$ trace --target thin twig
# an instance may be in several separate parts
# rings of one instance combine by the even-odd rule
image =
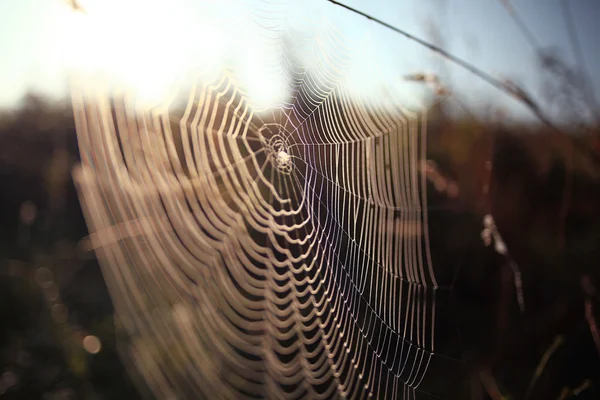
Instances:
[[[418,74],[411,74],[404,76],[404,80],[415,82],[427,84],[431,87],[438,96],[443,96],[452,100],[470,117],[474,119],[478,119],[477,118],[474,113],[464,104],[458,98],[449,88],[442,83],[437,75],[417,73]]]
[[[574,150],[573,145],[569,142],[569,149],[567,157],[565,161],[566,167],[568,171],[565,182],[565,186],[563,192],[562,206],[559,215],[559,247],[563,248],[566,242],[565,232],[566,228],[566,221],[570,207],[572,187],[572,162]],[[509,0],[501,0],[502,4],[524,36],[528,42],[535,51],[539,51],[540,47],[538,41],[521,18],[520,16]],[[543,118],[539,119],[557,133],[562,134],[562,132]]]
[[[564,337],[559,334],[551,345],[546,351],[543,355],[535,371],[531,381],[525,394],[523,399],[526,400],[530,397],[537,382],[539,378],[542,374],[550,358],[553,354],[560,346],[564,341]]]
[[[492,400],[506,400],[506,397],[504,396],[499,388],[497,383],[491,374],[487,371],[481,371],[479,375],[480,375],[480,379],[485,390]]]
[[[518,304],[520,309],[521,313],[525,313],[525,305],[523,289],[521,273],[520,269],[516,263],[513,259],[509,257],[509,264],[512,270],[514,279],[514,284],[516,292]]]
[[[496,78],[487,73],[468,62],[452,54],[447,51],[424,40],[414,35],[363,12],[335,0],[326,0],[331,3],[351,11],[387,28],[439,54],[450,61],[467,70],[498,89],[510,95],[524,104],[534,113],[539,120],[555,131],[561,132],[544,114],[540,108],[524,90],[511,82],[506,82]]]
[[[556,133],[563,134],[563,132],[545,116],[541,109],[526,92],[515,84],[509,81],[503,81],[495,78],[466,61],[455,56],[443,49],[385,22],[347,5],[335,0],[326,0],[329,2],[357,14],[389,29],[439,54],[449,60],[474,74],[498,89],[508,94],[528,107],[540,121]],[[588,152],[596,163],[600,164],[600,156],[592,152]],[[575,142],[575,146],[579,146],[579,142]],[[583,148],[586,152],[589,149]]]
[[[509,14],[530,45],[535,48],[540,48],[537,40],[531,31],[520,17],[520,16],[509,0],[501,0],[502,4]]]
[[[591,380],[587,379],[581,384],[581,385],[574,389],[571,389],[567,387],[563,388],[560,395],[557,400],[565,400],[570,397],[574,396],[578,396],[580,394],[584,391],[588,389],[592,386],[592,384]]]
[[[590,328],[590,331],[595,344],[598,351],[600,354],[600,336],[595,318],[594,318],[592,301],[589,297],[585,301],[585,311],[586,319]]]

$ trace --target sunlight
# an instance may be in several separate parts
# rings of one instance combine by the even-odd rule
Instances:
[[[227,35],[208,20],[203,22],[202,18],[214,18],[208,13],[189,13],[189,5],[182,0],[172,2],[132,0],[82,0],[78,3],[84,11],[77,11],[70,7],[63,7],[59,24],[61,29],[63,61],[71,72],[84,79],[107,80],[109,84],[132,90],[144,101],[153,103],[162,100],[174,86],[177,79],[192,74],[207,77],[224,67],[224,56],[223,49],[227,48]]]
[[[234,0],[217,2],[211,1],[175,0],[168,2],[156,0],[78,0],[76,7],[63,3],[55,18],[64,65],[71,75],[103,87],[117,87],[133,91],[140,106],[156,105],[172,94],[181,83],[189,83],[192,78],[210,82],[225,69],[232,69],[240,86],[244,89],[258,113],[284,101],[290,93],[286,80],[278,35],[265,42],[265,28],[246,4]],[[324,7],[319,12],[290,9],[282,21],[273,20],[272,24],[290,24],[301,31],[326,33],[338,30],[347,42],[350,57],[348,67],[336,72],[344,79],[351,94],[387,105],[388,100],[384,89],[394,86],[394,91],[405,96],[410,105],[421,102],[413,86],[399,85],[397,72],[383,71],[381,61],[390,57],[368,30],[356,30],[354,24],[343,23],[337,20],[334,8]],[[312,51],[310,45],[298,52],[300,63],[312,69]],[[335,22],[335,29],[327,25],[329,18]]]

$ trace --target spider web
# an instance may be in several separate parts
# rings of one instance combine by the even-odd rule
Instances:
[[[436,294],[440,288],[433,270],[428,232],[426,177],[418,172],[426,153],[426,111],[405,109],[402,100],[391,93],[386,106],[372,99],[355,99],[342,76],[349,63],[348,48],[335,25],[319,18],[317,36],[304,38],[291,52],[282,51],[283,32],[294,31],[287,22],[274,26],[274,16],[283,12],[285,4],[266,4],[251,10],[252,19],[273,43],[273,73],[283,74],[291,92],[290,100],[264,108],[254,105],[233,71],[226,70],[213,81],[179,86],[178,93],[187,90],[188,101],[183,111],[176,107],[176,93],[160,107],[140,109],[128,92],[94,90],[84,83],[74,85],[72,95],[82,162],[75,174],[90,234],[114,302],[117,316],[132,339],[127,354],[157,398],[289,398],[388,397],[413,398],[427,391],[419,389],[436,354]],[[303,65],[301,54],[310,54],[311,65]]]

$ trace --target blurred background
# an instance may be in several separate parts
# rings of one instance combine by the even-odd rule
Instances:
[[[0,3],[0,399],[133,399],[145,392],[144,384],[133,379],[119,357],[119,344],[125,335],[113,316],[113,306],[94,253],[83,245],[88,233],[71,173],[80,158],[70,95],[72,81],[126,88],[136,93],[139,108],[156,106],[177,87],[216,77],[222,70],[232,70],[258,109],[279,103],[292,96],[285,77],[273,61],[283,52],[305,47],[305,43],[319,42],[319,32],[335,29],[347,44],[348,66],[339,74],[353,99],[375,99],[385,106],[387,93],[393,89],[410,105],[427,109],[427,163],[421,172],[426,175],[431,208],[429,221],[436,267],[451,279],[451,306],[442,309],[450,327],[442,344],[464,371],[464,381],[450,381],[451,371],[433,371],[433,383],[450,399],[600,399],[600,336],[598,332],[600,268],[600,109],[596,97],[600,91],[600,2],[593,0],[504,1],[500,0],[340,1],[351,10],[329,1],[281,2],[274,12],[259,1],[24,0]],[[510,255],[486,242],[483,220],[490,213]],[[430,47],[446,51],[496,79],[492,85]],[[429,43],[429,48],[350,9],[358,10]],[[284,29],[259,23],[280,12],[286,15]],[[298,63],[311,68],[311,51],[297,51]],[[318,43],[319,50],[327,55],[328,48]]]

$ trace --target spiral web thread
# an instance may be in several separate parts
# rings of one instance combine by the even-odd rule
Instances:
[[[413,112],[401,107],[401,99],[389,99],[396,106],[384,108],[374,100],[354,100],[339,77],[349,63],[343,39],[333,25],[318,21],[318,35],[303,42],[314,63],[310,70],[284,51],[276,56],[292,90],[291,100],[257,111],[230,70],[216,80],[192,85],[184,112],[178,113],[172,99],[162,106],[146,110],[135,109],[127,93],[93,93],[84,83],[73,87],[73,102],[83,165],[74,172],[90,233],[118,314],[131,339],[129,356],[157,398],[365,398],[413,398],[426,392],[419,388],[434,354],[436,279],[432,269],[427,230],[426,178],[417,171],[425,155],[425,112]],[[253,17],[260,28],[276,36],[286,28],[273,29],[273,11],[254,10]]]

